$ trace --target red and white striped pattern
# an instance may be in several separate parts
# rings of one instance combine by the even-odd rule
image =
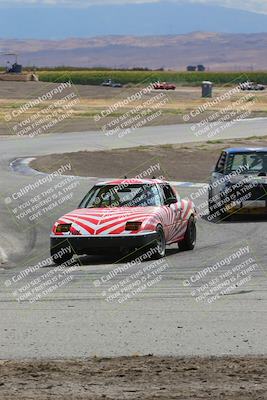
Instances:
[[[58,220],[53,227],[52,234],[57,235],[95,235],[99,236],[110,235],[123,235],[136,234],[136,232],[125,231],[126,222],[143,222],[138,233],[155,232],[158,225],[162,226],[164,231],[167,244],[177,242],[183,238],[187,228],[188,220],[192,214],[195,215],[194,205],[192,201],[182,200],[177,200],[179,202],[170,206],[128,207],[114,207],[105,209],[101,208],[77,209],[65,215]],[[70,232],[66,233],[56,233],[57,224],[71,224]],[[109,182],[109,184],[122,184],[123,180]],[[134,180],[133,184],[145,181]],[[154,179],[152,182],[157,183]]]
[[[189,202],[181,201],[181,210],[176,205],[169,207],[165,206],[157,207],[115,208],[106,210],[100,209],[78,209],[64,216],[57,221],[53,228],[53,234],[59,235],[56,231],[57,224],[71,224],[71,229],[70,233],[74,235],[99,235],[97,236],[112,234],[128,234],[132,232],[125,231],[125,224],[130,221],[138,221],[142,222],[140,231],[146,232],[149,231],[154,232],[159,224],[164,230],[167,243],[172,243],[181,240],[186,230],[189,216],[192,214],[193,210]]]

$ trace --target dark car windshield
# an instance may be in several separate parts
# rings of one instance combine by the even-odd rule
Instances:
[[[159,206],[161,205],[161,200],[160,195],[158,189],[156,185],[146,185],[142,184],[130,185],[124,184],[126,185],[101,185],[93,187],[85,197],[78,208],[95,208],[118,207],[124,207]]]
[[[241,152],[239,153],[233,153],[229,154],[226,167],[226,173],[234,172],[240,169],[240,167],[244,167],[242,174],[250,173],[252,174],[267,173],[267,152]]]

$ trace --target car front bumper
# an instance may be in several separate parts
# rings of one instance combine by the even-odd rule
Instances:
[[[254,215],[267,215],[267,202],[261,201],[253,201],[246,203],[242,203],[238,206],[234,205],[233,206],[229,205],[226,209],[227,214],[233,214]]]
[[[114,250],[120,250],[124,249],[128,250],[133,249],[140,249],[151,244],[151,246],[154,244],[157,238],[157,232],[148,232],[148,233],[120,235],[85,235],[80,235],[76,236],[72,235],[66,235],[62,236],[58,235],[50,235],[50,243],[51,249],[58,249],[67,247],[71,246],[74,253],[79,254],[103,254],[103,250],[111,251]]]
[[[267,184],[257,184],[251,185],[247,184],[232,190],[231,194],[235,200],[234,202],[225,205],[226,211],[227,213],[246,214],[250,214],[267,215]]]
[[[227,210],[227,214],[231,214],[246,215],[262,215],[267,216],[267,207],[263,208],[254,208],[250,207],[248,208],[244,207],[240,208],[234,207],[232,208]]]

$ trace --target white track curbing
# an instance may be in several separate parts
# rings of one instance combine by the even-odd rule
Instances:
[[[29,164],[36,158],[20,158],[13,160],[10,164],[10,168],[15,172],[20,173],[24,175],[47,175],[47,174],[36,170],[30,167]],[[183,182],[171,181],[170,184],[177,187],[198,188],[206,187],[209,184],[205,183],[201,183]],[[106,181],[114,179],[118,179],[116,178],[109,178],[89,177],[85,177],[75,176],[80,179],[93,180],[97,180]],[[63,176],[67,176],[69,175],[65,175]]]

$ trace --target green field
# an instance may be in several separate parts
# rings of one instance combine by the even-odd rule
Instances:
[[[38,74],[41,81],[50,82],[65,82],[71,80],[74,84],[95,85],[99,85],[106,79],[110,78],[115,81],[123,84],[142,85],[157,81],[166,81],[175,83],[179,85],[187,85],[191,86],[198,85],[204,80],[211,81],[216,84],[227,85],[234,85],[247,80],[254,81],[258,83],[267,84],[267,72],[186,72],[164,71],[96,71],[90,70],[68,71],[62,71],[57,70],[53,71],[39,71]]]

